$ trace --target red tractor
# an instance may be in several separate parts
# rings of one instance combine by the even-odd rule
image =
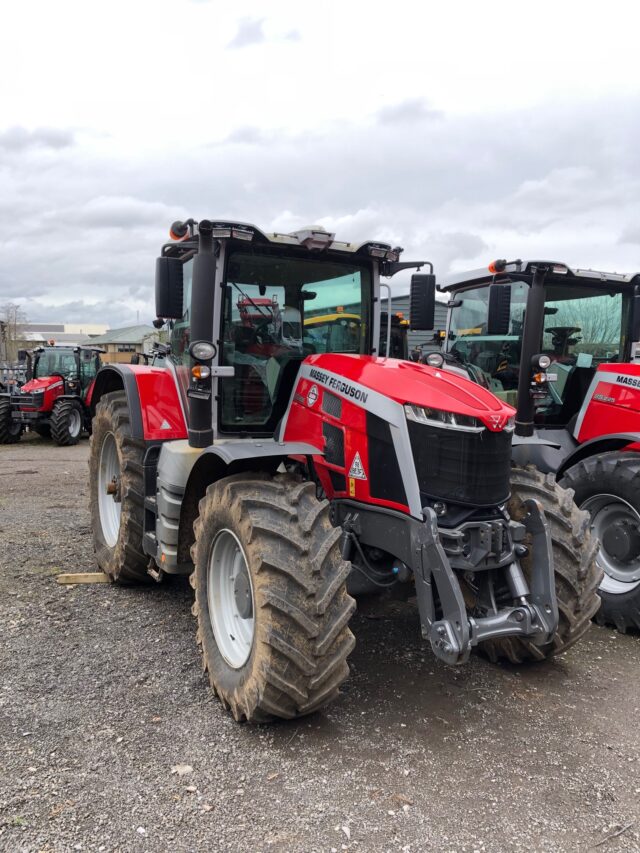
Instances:
[[[597,618],[624,631],[629,627],[640,628],[640,381],[640,276],[572,269],[562,263],[542,261],[496,261],[485,269],[454,275],[442,282],[440,289],[450,294],[445,353],[452,364],[464,368],[499,397],[517,406],[514,458],[519,464],[530,463],[543,473],[554,473],[561,485],[574,490],[576,503],[590,514],[593,535],[600,541],[599,562],[605,573],[600,590],[603,604]]]
[[[78,442],[83,431],[91,431],[91,401],[96,374],[101,365],[100,355],[105,350],[89,346],[75,346],[50,345],[37,348],[27,353],[27,382],[9,394],[0,395],[0,443],[13,443],[19,440],[24,428],[28,427],[44,437],[50,437],[59,445],[73,445]]]
[[[173,323],[173,349],[162,366],[106,365],[98,374],[92,400],[94,414],[90,461],[91,516],[97,562],[115,583],[129,584],[180,572],[192,576],[198,639],[212,688],[237,720],[260,722],[309,714],[334,699],[348,674],[347,660],[355,642],[349,627],[356,587],[379,590],[401,585],[416,595],[422,633],[439,659],[462,665],[477,646],[493,659],[542,660],[569,647],[583,635],[600,602],[596,591],[601,579],[587,518],[551,477],[511,467],[514,408],[472,382],[428,366],[380,356],[380,277],[423,264],[399,262],[399,251],[378,242],[344,243],[320,228],[269,236],[250,224],[190,220],[172,225],[173,242],[164,245],[156,267],[156,312]],[[347,304],[359,318],[357,350],[313,353],[307,344],[261,353],[237,312],[238,291],[253,298],[267,292],[299,315],[301,330],[315,303],[330,313]],[[435,278],[432,272],[412,276],[412,321],[416,329],[432,328]],[[188,325],[190,348],[182,350]]]

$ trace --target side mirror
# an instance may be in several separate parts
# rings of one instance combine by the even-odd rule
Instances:
[[[22,362],[27,360],[27,352],[29,352],[25,349],[19,349],[17,352],[17,358],[19,362]]]
[[[505,335],[509,332],[510,319],[511,297],[511,288],[509,284],[492,284],[489,289],[489,295],[487,325],[487,335]]]
[[[414,274],[411,278],[410,301],[410,330],[415,331],[430,331],[434,327],[436,279],[434,274]]]
[[[157,317],[167,319],[180,319],[183,315],[183,263],[179,258],[159,257],[156,262],[155,297]]]

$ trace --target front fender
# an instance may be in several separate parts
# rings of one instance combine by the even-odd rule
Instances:
[[[580,445],[563,460],[556,473],[556,479],[559,481],[564,473],[571,467],[584,459],[597,454],[621,450],[634,451],[640,451],[640,433],[622,433],[609,435],[592,439]]]
[[[104,394],[119,390],[125,390],[131,422],[132,438],[150,441],[184,439],[187,435],[187,427],[175,379],[173,373],[169,369],[140,365],[111,364],[102,367],[97,374],[91,400],[92,416],[100,399]]]

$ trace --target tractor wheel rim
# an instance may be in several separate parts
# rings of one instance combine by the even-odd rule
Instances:
[[[119,536],[121,514],[120,485],[120,466],[116,442],[113,433],[106,433],[101,449],[98,482],[98,499],[100,520],[105,543],[112,548],[116,546]],[[113,490],[113,483],[117,484],[117,489]]]
[[[76,438],[80,433],[82,424],[80,412],[74,407],[69,413],[68,430],[71,437]]]
[[[255,632],[254,601],[253,585],[245,553],[236,535],[228,529],[222,529],[217,533],[212,545],[208,567],[207,584],[207,597],[210,622],[219,651],[228,665],[234,669],[239,669],[245,664],[251,654]]]
[[[630,592],[640,584],[640,513],[629,503],[620,497],[609,494],[598,494],[589,498],[581,504],[581,509],[588,511],[591,517],[591,531],[601,544],[596,562],[605,570],[600,589],[611,594],[622,594]],[[625,555],[622,559],[620,552],[621,548]]]

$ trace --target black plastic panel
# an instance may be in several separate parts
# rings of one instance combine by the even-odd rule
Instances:
[[[393,443],[389,424],[381,418],[367,411],[366,419],[367,429],[369,464],[369,489],[371,496],[407,505],[407,500],[396,452]]]

